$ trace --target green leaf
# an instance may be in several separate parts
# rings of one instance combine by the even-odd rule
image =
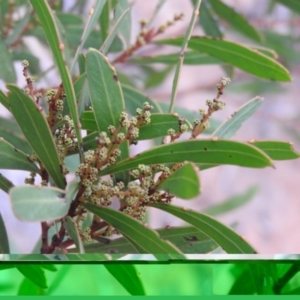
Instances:
[[[159,86],[164,82],[168,75],[172,72],[174,66],[170,65],[160,71],[158,71],[151,67],[147,66],[142,66],[142,69],[146,71],[147,77],[144,84],[146,90],[154,87]]]
[[[84,72],[85,73],[86,58],[84,54],[82,53],[80,53],[78,57],[79,71],[79,72],[81,76]],[[75,93],[76,91],[75,87],[74,85]]]
[[[254,113],[261,105],[264,99],[260,97],[256,97],[251,100],[245,104],[238,110],[231,115],[228,120],[227,120],[218,127],[212,134],[212,136],[227,139],[231,138],[248,118],[250,118]]]
[[[16,267],[22,274],[32,282],[39,287],[44,288],[44,289],[47,288],[47,283],[45,275],[43,270],[40,266],[36,265],[28,264],[17,264]]]
[[[299,14],[300,14],[300,4],[298,0],[288,0],[290,1],[282,0],[275,0],[276,2],[281,4],[287,7],[293,11],[291,12],[295,12]]]
[[[193,164],[187,163],[181,167],[164,180],[160,185],[159,183],[158,189],[162,189],[169,192],[179,198],[184,199],[190,199],[196,197],[200,192],[200,186],[198,174],[197,170],[194,169],[196,168]]]
[[[110,12],[111,8],[110,1],[106,1],[106,2],[102,10],[102,12],[99,19],[100,31],[103,42],[105,40],[107,36],[109,31],[110,21]]]
[[[25,186],[21,186],[15,187],[10,190],[10,197],[14,214],[21,220],[25,221],[34,222],[52,221],[64,217],[67,213],[74,196],[78,188],[78,184],[75,182],[71,182],[68,186],[66,192],[57,188],[49,187]]]
[[[253,145],[261,150],[267,154],[271,159],[276,160],[287,160],[296,159],[300,157],[300,154],[294,151],[293,146],[292,144],[288,142],[276,141],[256,141],[251,143]]]
[[[206,54],[201,53],[194,51],[189,51],[184,54],[184,59],[183,64],[188,65],[196,65],[217,64],[223,64],[225,63],[221,60]],[[177,53],[171,53],[167,55],[148,56],[140,57],[138,57],[129,59],[129,62],[143,64],[161,63],[166,64],[170,64],[172,65],[177,63],[178,61],[179,54]]]
[[[9,112],[10,110],[10,106],[8,98],[3,92],[4,91],[0,90],[0,102]]]
[[[82,34],[79,45],[78,46],[73,60],[72,65],[70,69],[70,73],[72,73],[75,65],[76,64],[79,53],[81,53],[83,47],[88,37],[97,23],[103,8],[106,2],[106,0],[101,0],[103,1],[95,1],[94,3],[94,7],[90,10],[89,14],[89,18]]]
[[[2,217],[1,212],[0,215],[0,242],[1,240],[0,247],[0,253],[3,254],[9,254],[10,252],[9,242],[7,233],[3,218]],[[1,175],[0,177],[1,179]]]
[[[78,113],[81,118],[81,116],[85,109],[87,100],[89,100],[88,84],[87,82],[86,73],[83,73],[76,81],[74,84],[74,88],[77,100],[78,100]]]
[[[89,210],[115,228],[136,248],[139,253],[164,254],[170,254],[170,258],[172,258],[172,254],[180,254],[181,252],[168,242],[165,241],[159,238],[158,234],[153,230],[144,226],[139,222],[132,218],[118,211],[116,211],[110,208],[103,207],[99,207],[90,203],[84,203],[83,206]]]
[[[126,264],[105,264],[104,266],[107,270],[131,295],[146,295],[145,292],[141,278],[134,265]]]
[[[256,254],[256,251],[245,241],[237,234],[232,230],[226,226],[222,224],[216,220],[208,216],[186,208],[182,208],[171,205],[154,203],[149,206],[154,207],[167,212],[181,219],[194,226],[203,232],[218,243],[227,253],[232,254]]]
[[[123,20],[125,19],[129,11],[129,8],[128,8],[124,10],[117,20],[112,28],[104,41],[101,46],[99,50],[101,53],[106,54],[110,48],[119,30],[120,32],[121,28],[121,25],[124,26]],[[124,1],[126,0],[122,0]]]
[[[46,293],[46,291],[42,288],[33,283],[32,281],[25,277],[22,282],[19,288],[18,292],[18,296],[33,295],[31,296],[38,295],[45,295]]]
[[[189,48],[196,51],[203,52],[217,58],[234,66],[250,74],[266,79],[280,81],[291,81],[291,76],[286,68],[274,60],[256,51],[236,43],[223,39],[211,39],[213,38],[195,36],[191,38],[188,44]],[[156,41],[159,44],[166,44],[180,46],[183,39],[181,36],[180,38]]]
[[[183,162],[188,158],[189,161],[196,163],[223,164],[235,165],[247,167],[260,168],[268,166],[273,166],[272,162],[269,157],[255,147],[249,147],[249,145],[242,143],[233,141],[221,140],[217,141],[209,140],[191,140],[163,145],[141,153],[132,158],[123,160],[116,165],[105,169],[99,173],[102,175],[135,168],[140,164],[153,165],[155,164]]]
[[[179,114],[179,116],[183,117],[187,120],[188,120],[192,125],[195,119],[200,119],[200,117],[199,113],[192,111],[180,106],[176,106],[175,104],[174,111],[174,112]],[[213,133],[220,124],[220,121],[219,121],[215,119],[210,119],[210,127],[204,130],[203,133],[204,134],[209,134]],[[169,104],[168,103],[160,102],[155,102],[159,105],[163,112],[168,112],[169,106]]]
[[[201,4],[200,11],[199,20],[206,35],[217,38],[221,38],[224,36],[223,35],[220,29],[217,21],[215,16],[214,15],[212,10],[207,4],[204,0]],[[192,2],[195,3],[195,1]]]
[[[171,242],[173,244],[185,254],[201,254],[210,252],[219,246],[216,243],[201,231],[194,227],[165,227],[167,228],[156,229],[160,237]],[[138,252],[130,242],[123,237],[112,240],[108,239],[100,240],[96,243],[85,245],[85,251],[89,253],[130,253],[134,254]],[[79,251],[76,249],[70,249],[70,252]]]
[[[90,99],[98,129],[98,131],[107,131],[108,126],[112,125],[117,128],[119,125],[119,120],[121,113],[125,110],[122,90],[115,70],[109,63],[107,58],[100,52],[94,49],[90,49],[86,56],[86,69],[89,91]],[[120,159],[123,159],[129,157],[129,151],[128,140],[120,145],[121,154]],[[117,177],[124,182],[127,182],[127,174],[118,174]]]
[[[0,41],[0,54],[1,52],[0,61],[0,66],[1,64],[0,73],[0,77],[4,82],[9,83],[15,83],[16,81],[16,74],[15,69],[13,63],[12,56],[7,47],[3,38],[1,38]]]
[[[11,187],[12,188],[14,186],[12,182],[5,177],[0,173],[0,190],[1,188],[4,192],[8,193]]]
[[[63,26],[76,25],[81,25],[83,24],[83,20],[81,16],[69,13],[61,12],[58,11],[55,13],[57,17]]]
[[[28,154],[32,153],[32,149],[28,143],[18,125],[15,121],[0,117],[0,136],[6,140],[8,142],[18,149],[19,149]]]
[[[48,42],[52,51],[55,61],[60,73],[62,81],[68,104],[74,125],[75,130],[78,141],[78,146],[80,150],[81,148],[82,140],[81,136],[79,118],[77,109],[75,92],[70,74],[66,65],[65,58],[62,50],[61,49],[61,40],[51,9],[48,4],[46,0],[31,0],[31,2],[42,26]],[[65,187],[60,185],[59,185],[59,187]],[[81,156],[84,155],[80,152]]]
[[[79,232],[76,226],[71,217],[67,216],[66,220],[64,224],[65,227],[69,235],[73,240],[80,254],[84,254],[85,253],[84,249],[83,244],[80,237]]]
[[[62,170],[61,164],[51,132],[44,116],[38,108],[37,104],[28,96],[22,92],[19,88],[13,85],[7,85],[7,88],[10,90],[9,97],[12,112],[17,122],[28,142],[43,164],[57,186],[64,189],[66,182]]]
[[[224,201],[219,204],[206,208],[203,212],[206,214],[214,216],[220,214],[222,214],[237,208],[243,205],[253,198],[256,193],[257,193],[258,187],[259,186],[253,186],[247,190],[243,193],[234,196]]]
[[[123,19],[121,25],[123,25],[119,27],[119,32],[123,39],[123,43],[127,49],[130,45],[131,35],[131,16],[130,14],[126,14],[126,17]],[[124,11],[130,8],[130,4],[128,0],[119,0],[117,4],[115,9],[115,13],[114,18],[115,22],[118,22],[115,20],[119,20]]]
[[[136,114],[136,109],[138,108],[142,108],[144,103],[147,102],[152,106],[153,106],[153,110],[151,111],[152,115],[154,113],[161,113],[162,111],[155,101],[151,99],[137,90],[131,87],[126,85],[122,85],[122,88],[124,96],[126,111],[132,115],[133,116],[137,115]]]
[[[262,41],[262,37],[260,33],[252,26],[244,16],[236,12],[234,9],[227,5],[223,2],[219,0],[208,0],[211,6],[215,12],[221,19],[225,20],[236,30],[242,34],[256,41],[256,42],[260,42]]]
[[[23,170],[37,173],[41,173],[38,167],[32,162],[27,158],[26,154],[16,148],[7,142],[2,138],[0,138],[0,169]]]

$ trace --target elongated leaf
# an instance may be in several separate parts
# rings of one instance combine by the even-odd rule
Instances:
[[[153,230],[144,226],[139,222],[132,218],[122,213],[109,208],[103,207],[98,207],[95,205],[88,203],[84,203],[84,207],[98,216],[115,228],[126,237],[127,240],[137,249],[139,253],[166,254],[170,254],[170,258],[172,258],[172,254],[180,254],[181,252],[169,243],[159,238],[158,234]]]
[[[76,225],[73,221],[71,217],[67,216],[66,220],[64,224],[67,231],[69,235],[73,240],[80,254],[84,254],[85,253],[82,241],[81,240],[78,229],[77,229]]]
[[[106,2],[103,8],[99,19],[99,23],[101,32],[101,36],[103,41],[105,40],[107,36],[109,31],[110,21],[110,14],[111,6],[110,1],[106,1]]]
[[[208,54],[232,65],[246,72],[261,78],[278,81],[291,81],[291,77],[287,69],[274,60],[256,51],[236,43],[222,39],[211,39],[213,38],[195,36],[190,39],[188,46],[190,49]],[[183,39],[181,36],[180,38],[156,41],[159,44],[168,44],[177,46],[181,45]]]
[[[78,57],[78,62],[80,75],[83,75],[81,74],[85,73],[86,58],[84,54],[82,53],[80,53]],[[75,87],[74,88],[75,90]]]
[[[63,26],[76,25],[81,25],[83,24],[83,20],[81,16],[70,13],[56,11],[56,15],[59,20]]]
[[[253,196],[257,193],[258,187],[259,186],[253,186],[247,190],[243,193],[238,195],[236,195],[227,200],[224,201],[219,204],[206,208],[203,212],[206,214],[214,216],[217,215],[222,214],[237,208],[243,205],[253,198]]]
[[[28,142],[43,164],[57,186],[64,189],[66,182],[62,170],[61,162],[58,156],[52,135],[45,118],[38,108],[35,102],[30,97],[25,94],[17,87],[13,85],[6,85],[10,91],[9,96],[12,112],[17,122]]]
[[[176,171],[172,174],[159,185],[158,188],[169,192],[179,198],[184,199],[190,199],[196,197],[200,192],[200,185],[198,175],[196,168],[193,164],[187,163]]]
[[[107,53],[115,38],[118,32],[121,29],[121,25],[124,26],[123,21],[128,13],[129,12],[129,8],[127,8],[119,17],[117,21],[115,23],[111,30],[104,41],[99,50],[101,53],[105,54]]]
[[[147,102],[153,107],[152,113],[158,113],[162,112],[162,111],[155,101],[151,99],[137,90],[131,87],[126,85],[122,85],[122,91],[123,89],[125,103],[126,111],[130,113],[133,116],[137,115],[136,114],[136,109],[138,108],[142,108],[144,103]]]
[[[25,221],[34,222],[50,221],[62,218],[66,215],[69,209],[72,200],[77,190],[78,186],[77,182],[71,182],[67,188],[67,192],[56,188],[50,187],[24,186],[15,187],[10,190],[10,197],[14,214],[21,220]]]
[[[32,281],[25,277],[22,282],[19,288],[18,292],[18,296],[27,296],[31,295],[32,296],[41,295],[45,295],[46,293],[46,291],[42,288],[33,283]]]
[[[231,115],[228,120],[227,120],[223,123],[214,131],[212,135],[218,137],[226,139],[228,139],[232,137],[242,125],[244,121],[245,121],[253,115],[256,110],[260,107],[263,101],[263,98],[257,97],[255,97],[244,105],[238,110]]]
[[[131,295],[146,295],[145,292],[140,276],[136,269],[134,265],[126,264],[105,264],[104,266],[107,270]]]
[[[112,125],[117,128],[119,125],[119,120],[121,113],[125,110],[122,90],[115,70],[109,63],[107,58],[100,52],[94,49],[90,49],[87,54],[86,59],[86,70],[89,90],[90,98],[94,113],[96,122],[98,127],[98,131],[107,131],[108,126]],[[121,151],[121,159],[127,158],[129,155],[129,151],[128,140],[119,147]],[[121,174],[117,174],[117,178],[127,183],[127,174],[123,173]]]
[[[156,230],[161,238],[169,241],[186,254],[197,254],[206,253],[210,252],[219,246],[211,239],[201,231],[194,227],[168,227]],[[86,245],[85,248],[86,252],[91,253],[138,253],[132,244],[130,244],[126,238],[123,237],[112,240],[107,239],[93,244]],[[79,251],[76,249],[70,249],[70,252]]]
[[[273,165],[270,158],[261,151],[257,151],[256,147],[250,147],[246,144],[224,140],[215,141],[211,140],[193,140],[191,141],[178,142],[170,144],[163,145],[136,155],[134,158],[126,159],[113,166],[106,169],[100,172],[101,175],[108,174],[119,171],[135,168],[140,164],[153,165],[153,164],[183,162],[187,159],[192,162],[199,163],[222,164],[237,165],[247,167],[260,168]]]
[[[224,62],[223,61],[209,55],[201,53],[194,51],[189,51],[184,54],[184,59],[183,64],[188,65],[193,65],[220,64],[224,64]],[[179,54],[177,53],[171,53],[167,55],[148,56],[144,57],[138,57],[130,59],[128,60],[133,63],[145,64],[160,63],[166,64],[170,64],[172,65],[177,63]]]
[[[28,159],[26,155],[21,151],[17,149],[2,138],[0,138],[0,167],[1,169],[22,170],[34,172],[36,173],[40,173],[40,171],[36,165]]]
[[[125,48],[128,48],[130,46],[131,30],[131,18],[130,14],[126,14],[125,18],[122,20],[121,25],[120,27],[119,25],[119,30],[120,34],[123,38],[123,42],[125,46]],[[115,10],[115,14],[114,19],[116,23],[117,21],[115,20],[119,20],[122,14],[129,8],[130,8],[130,4],[128,0],[121,0],[123,1],[118,1]]]
[[[215,12],[220,18],[225,20],[236,30],[242,34],[258,42],[262,42],[262,37],[260,33],[252,26],[244,16],[236,12],[234,9],[227,5],[223,2],[219,0],[208,0],[211,6]]]
[[[32,149],[28,143],[18,125],[15,121],[0,117],[0,136],[6,140],[8,142],[18,149],[19,149],[28,154],[32,153]]]
[[[4,80],[7,83],[15,83],[16,81],[16,74],[12,59],[11,53],[9,51],[4,41],[5,40],[1,38],[0,41],[0,54],[1,52],[0,61],[0,66],[1,64],[0,73],[0,78]]]
[[[85,109],[86,103],[89,98],[88,87],[88,85],[85,72],[76,80],[75,84],[74,82],[74,87],[76,95],[76,96],[78,103],[78,113],[80,117]]]
[[[63,85],[64,90],[66,94],[68,104],[74,125],[75,130],[78,141],[78,146],[80,150],[81,148],[82,140],[81,136],[79,118],[77,109],[75,92],[70,74],[66,65],[65,58],[63,52],[64,45],[62,45],[57,26],[56,26],[54,18],[50,8],[46,0],[31,0],[31,2],[42,26],[48,42],[53,54],[55,61],[60,73]],[[84,154],[80,153],[81,157]]]
[[[10,106],[8,98],[3,92],[4,91],[0,90],[0,102],[6,109],[10,111]]]
[[[266,153],[271,159],[276,160],[285,160],[296,159],[300,157],[300,154],[294,151],[293,146],[292,144],[288,142],[276,141],[256,141],[251,144],[257,147]]]
[[[3,254],[8,254],[10,253],[9,242],[7,233],[6,229],[1,213],[0,214],[0,242],[1,240],[0,247],[0,253]],[[0,177],[1,179],[1,175]]]
[[[0,190],[1,188],[4,192],[8,193],[11,187],[12,188],[14,186],[12,182],[5,177],[0,173]]]
[[[277,0],[275,1],[287,7],[292,10],[292,11],[297,13],[300,14],[300,5],[299,1],[295,0],[288,0],[290,1],[282,0]]]
[[[256,254],[256,252],[250,245],[231,229],[212,218],[204,214],[199,213],[188,209],[165,204],[154,203],[149,206],[151,206],[167,212],[187,222],[202,231],[218,243],[227,253],[232,254]]]
[[[89,18],[86,25],[80,40],[80,43],[77,48],[70,71],[72,73],[74,67],[78,57],[79,53],[81,52],[84,45],[86,41],[92,30],[95,26],[96,25],[106,1],[106,0],[99,1],[95,0],[93,8],[90,10],[89,14]]]
[[[47,281],[45,276],[44,271],[40,266],[31,264],[17,264],[16,267],[18,270],[20,272],[27,278],[31,281],[38,286],[42,288],[47,288]]]

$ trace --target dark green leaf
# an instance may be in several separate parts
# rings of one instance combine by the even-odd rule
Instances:
[[[227,253],[234,254],[251,254],[256,253],[254,249],[245,241],[237,234],[232,230],[226,226],[220,223],[216,220],[208,216],[186,208],[182,208],[171,205],[155,203],[150,205],[151,206],[167,212],[187,222],[202,231],[207,235],[218,243]]]
[[[82,141],[81,136],[79,119],[76,102],[76,98],[74,89],[71,77],[67,67],[61,43],[61,39],[52,13],[47,1],[43,0],[31,0],[31,2],[42,26],[48,42],[52,51],[55,61],[60,73],[64,89],[67,99],[68,104],[74,125],[75,130],[78,141],[78,146],[80,150]],[[59,187],[65,187],[60,185],[59,185]]]
[[[252,26],[244,16],[236,12],[234,9],[227,5],[223,2],[219,0],[208,0],[211,6],[215,12],[220,18],[225,20],[236,30],[246,36],[258,42],[262,42],[262,37],[260,33]]]
[[[227,120],[223,123],[214,131],[212,135],[221,138],[228,139],[232,137],[247,119],[251,117],[254,113],[261,105],[263,101],[263,98],[257,97],[256,97],[245,104],[239,109],[230,116],[228,120]]]
[[[224,201],[219,204],[206,208],[203,212],[206,214],[214,216],[215,215],[222,214],[237,208],[243,205],[253,198],[254,196],[257,192],[258,188],[257,186],[254,186],[250,188],[245,192],[241,194],[237,195],[236,195]]]
[[[81,74],[85,73],[86,58],[84,54],[82,53],[80,53],[78,57],[79,71],[80,75],[83,75]],[[76,93],[76,90],[74,86],[75,91]]]
[[[7,83],[15,83],[16,81],[16,74],[15,69],[13,63],[12,56],[7,47],[4,40],[0,37],[0,54],[1,52],[0,61],[0,66],[1,64],[0,73],[0,78]]]
[[[224,36],[223,35],[219,27],[218,23],[214,14],[212,10],[207,4],[204,0],[200,7],[200,11],[199,20],[206,35],[217,38],[221,38]]]
[[[256,141],[252,143],[250,143],[256,147],[257,147],[268,155],[271,159],[276,160],[285,160],[296,159],[300,157],[300,154],[294,151],[293,146],[292,144],[288,142],[276,141]]]
[[[222,39],[214,39],[206,37],[192,37],[188,43],[188,47],[193,50],[206,53],[238,68],[255,76],[271,80],[282,81],[291,81],[291,77],[286,68],[274,60],[256,51],[236,43]],[[177,46],[181,45],[183,38],[179,38],[166,40],[156,41],[159,44],[168,44]]]
[[[31,296],[40,295],[45,295],[46,293],[44,289],[39,286],[38,286],[35,284],[29,279],[25,277],[22,282],[20,286],[18,291],[18,295],[20,296],[33,295]]]
[[[65,216],[76,193],[79,185],[75,182],[71,182],[67,188],[67,192],[56,188],[51,187],[23,186],[15,187],[10,190],[10,196],[13,212],[20,220],[32,222],[39,222],[56,220]]]
[[[115,165],[100,172],[101,175],[112,173],[135,168],[140,164],[153,165],[153,164],[170,163],[182,162],[188,160],[195,163],[224,164],[235,165],[247,167],[260,168],[268,166],[273,166],[272,162],[269,157],[255,147],[249,147],[249,145],[242,143],[233,141],[221,140],[217,141],[211,140],[192,140],[188,141],[178,142],[160,146],[150,150],[141,153],[132,158],[124,160]]]
[[[23,264],[17,264],[16,267],[22,274],[32,282],[39,287],[43,288],[47,288],[47,283],[45,275],[43,270],[40,266],[31,264],[32,265],[27,264],[21,265]]]
[[[6,109],[10,111],[10,106],[8,98],[3,92],[4,91],[0,90],[0,102]]]
[[[196,168],[193,164],[187,163],[181,167],[168,177],[160,184],[159,183],[158,189],[162,189],[174,195],[179,198],[184,199],[190,199],[196,197],[200,192],[200,185],[198,175]]]
[[[66,220],[64,224],[65,227],[70,237],[71,238],[72,238],[80,254],[85,254],[83,244],[80,237],[79,232],[76,226],[71,217],[67,216]]]
[[[8,254],[10,253],[9,242],[6,229],[1,213],[0,214],[0,248],[0,253],[3,254]]]
[[[25,94],[17,87],[13,85],[7,85],[7,87],[10,91],[9,96],[12,112],[18,124],[31,147],[35,152],[43,164],[57,186],[64,189],[66,182],[64,176],[61,170],[62,167],[50,129],[44,116],[38,108],[35,102],[30,97]]]
[[[40,171],[36,165],[27,158],[26,154],[21,151],[17,149],[12,145],[7,142],[2,138],[0,138],[0,167],[1,169],[22,170],[29,171],[37,173],[40,173]]]
[[[126,264],[105,264],[104,266],[107,270],[131,295],[146,295],[145,292],[140,276],[136,269],[134,265]]]
[[[159,238],[158,234],[153,230],[144,226],[139,222],[132,218],[118,211],[114,210],[110,208],[102,207],[98,207],[95,205],[88,203],[84,203],[84,207],[95,214],[115,228],[126,237],[127,240],[136,248],[139,253],[164,254],[170,254],[170,258],[172,258],[172,254],[180,254],[181,252],[168,242],[165,241]]]
[[[0,173],[0,190],[1,188],[4,192],[8,193],[11,187],[12,188],[14,186],[12,182],[5,177]]]
[[[78,103],[78,111],[80,118],[82,114],[86,107],[87,100],[89,100],[88,84],[87,82],[86,75],[84,72],[76,81],[74,84],[74,88],[76,96]]]

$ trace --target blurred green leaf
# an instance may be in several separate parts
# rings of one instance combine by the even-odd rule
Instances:
[[[0,168],[2,169],[19,170],[29,171],[31,172],[40,173],[40,171],[38,167],[32,162],[27,158],[26,154],[19,150],[9,143],[2,138],[0,138]]]
[[[100,30],[101,36],[103,41],[105,40],[108,34],[110,25],[110,19],[111,5],[111,1],[107,0],[102,10],[99,20]]]
[[[140,275],[137,271],[134,265],[126,264],[105,264],[104,266],[107,270],[131,295],[146,295]]]
[[[6,94],[5,95],[1,89],[0,92],[0,102],[9,112],[10,110],[10,104],[8,98]]]
[[[1,52],[0,61],[0,66],[1,64],[0,73],[0,77],[4,82],[9,83],[15,83],[17,78],[16,79],[16,74],[12,58],[12,55],[8,49],[7,46],[2,38],[0,38],[0,54]]]
[[[82,241],[81,240],[78,229],[77,229],[76,225],[73,221],[71,217],[67,216],[65,221],[64,225],[71,239],[73,239],[74,242],[80,254],[84,254],[85,253]]]
[[[79,25],[83,25],[83,20],[81,16],[70,13],[60,12],[58,11],[55,13],[57,17],[63,26],[67,26],[74,25],[78,26]]]
[[[296,159],[300,157],[300,154],[294,151],[293,146],[292,144],[288,142],[276,141],[256,141],[252,143],[250,143],[261,150],[267,154],[271,159],[276,160],[285,160]]]
[[[25,277],[21,283],[21,284],[18,291],[18,296],[22,296],[31,295],[33,296],[38,295],[45,295],[46,293],[46,291],[42,288],[34,283],[29,279]]]
[[[196,170],[194,165],[190,163],[185,163],[184,165],[174,172],[168,177],[164,180],[158,185],[158,189],[164,190],[174,195],[179,198],[184,199],[190,199],[196,197],[200,192],[200,184],[197,170]]]
[[[3,254],[9,254],[10,252],[9,242],[7,233],[3,218],[2,217],[1,212],[0,215],[0,242],[1,240],[0,247],[0,253]]]
[[[78,113],[80,118],[82,117],[82,113],[83,113],[86,107],[87,100],[89,100],[89,95],[87,78],[86,73],[83,73],[76,81],[74,84],[74,88],[76,96],[78,109]]]
[[[206,214],[214,216],[217,215],[222,214],[237,208],[245,204],[253,198],[256,194],[258,190],[258,186],[252,186],[244,192],[238,195],[236,195],[224,201],[219,204],[206,208],[203,212]]]
[[[12,51],[12,56],[14,61],[20,61],[27,60],[29,63],[28,69],[31,74],[36,74],[40,72],[41,72],[40,66],[40,62],[38,58],[29,52],[29,50],[24,50],[14,49],[14,51]]]
[[[159,238],[158,234],[153,230],[144,226],[139,222],[132,218],[118,211],[114,210],[110,208],[103,207],[99,207],[90,203],[84,203],[83,206],[90,211],[101,218],[122,233],[127,240],[136,248],[139,253],[164,254],[170,254],[170,258],[172,258],[172,254],[180,254],[181,252],[168,242],[165,241]]]
[[[181,219],[194,226],[203,232],[218,243],[227,253],[232,254],[255,254],[256,252],[252,247],[237,234],[232,230],[226,226],[222,224],[216,220],[208,216],[186,208],[182,208],[171,205],[165,204],[154,203],[149,206],[154,207],[167,212]]]
[[[218,127],[212,134],[212,136],[227,139],[231,138],[238,130],[247,119],[251,117],[254,113],[261,105],[263,101],[263,98],[257,97],[256,97],[251,100],[245,104],[231,115],[228,120],[227,120]]]
[[[43,270],[40,266],[36,265],[24,264],[17,264],[16,267],[19,271],[20,272],[33,283],[39,287],[45,289],[47,288],[47,281]]]
[[[34,8],[37,15],[42,26],[48,42],[53,54],[55,61],[60,73],[63,85],[71,115],[72,119],[74,123],[74,127],[78,142],[78,146],[80,150],[81,148],[82,139],[81,136],[79,118],[77,109],[75,92],[70,74],[66,65],[64,54],[61,43],[61,39],[59,35],[58,29],[55,23],[55,20],[50,8],[46,0],[31,0],[32,5]],[[65,187],[60,185],[57,186]],[[37,153],[36,149],[34,149]]]
[[[195,36],[191,38],[188,44],[188,47],[193,50],[206,53],[212,56],[222,60],[246,72],[259,77],[271,80],[282,81],[291,81],[291,76],[286,68],[274,60],[249,48],[237,43],[222,39],[214,39],[212,38]],[[181,45],[183,39],[181,36],[180,38],[156,41],[157,44],[167,44],[177,46]]]
[[[262,36],[248,21],[244,16],[238,13],[231,7],[227,5],[223,2],[219,0],[208,0],[209,3],[217,15],[222,19],[226,20],[235,30],[239,32],[245,36],[254,40],[257,42],[261,42],[262,40]]]
[[[145,81],[145,88],[148,89],[159,86],[165,81],[168,75],[172,72],[173,68],[173,66],[171,65],[160,71],[158,71],[152,68],[147,66],[145,66],[141,67],[145,70],[146,70],[147,75],[147,79]]]
[[[12,188],[14,186],[12,182],[5,177],[0,173],[0,190],[1,188],[4,192],[8,193],[11,187]]]
[[[64,189],[66,182],[64,176],[61,170],[62,168],[61,164],[51,132],[44,116],[38,108],[36,103],[31,98],[25,94],[17,87],[13,85],[7,85],[7,87],[10,91],[9,96],[12,112],[17,122],[28,142],[43,164],[57,186]]]
[[[123,170],[135,168],[140,164],[152,165],[156,164],[182,162],[187,160],[197,163],[222,164],[237,165],[247,167],[260,168],[268,166],[273,166],[272,162],[268,156],[256,148],[243,143],[233,141],[223,140],[216,141],[210,140],[192,140],[163,145],[141,153],[132,158],[126,159],[113,166],[107,168],[100,172],[100,175],[109,174]]]
[[[120,34],[123,38],[123,42],[125,46],[126,49],[130,46],[131,38],[131,14],[126,14],[126,15],[122,21],[121,25],[119,28],[119,32]],[[118,0],[117,4],[115,8],[114,19],[115,22],[120,19],[121,15],[129,8],[130,8],[130,4],[128,0]]]
[[[298,0],[288,0],[290,1],[282,0],[274,0],[278,3],[287,7],[293,11],[291,12],[295,12],[299,14],[300,14],[300,4]]]
[[[31,222],[36,222],[51,221],[59,219],[65,216],[67,213],[74,196],[78,188],[78,184],[75,182],[71,182],[67,187],[67,192],[56,188],[50,187],[26,186],[21,186],[15,187],[10,190],[10,197],[14,214],[21,220]]]
[[[85,55],[82,53],[80,53],[78,57],[79,71],[79,72],[81,76],[84,72],[85,74],[85,69],[86,59]],[[74,88],[75,90],[75,87]]]

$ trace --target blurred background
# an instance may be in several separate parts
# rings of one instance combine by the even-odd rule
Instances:
[[[288,83],[279,83],[257,78],[235,69],[233,70],[217,64],[192,66],[184,65],[181,73],[176,105],[196,111],[205,106],[205,100],[214,98],[216,94],[216,85],[224,75],[231,77],[231,84],[226,88],[223,98],[227,103],[225,109],[214,114],[214,118],[222,122],[242,105],[257,95],[262,96],[265,100],[260,108],[242,127],[232,139],[240,141],[254,140],[279,140],[293,142],[295,150],[300,152],[300,107],[299,103],[300,65],[300,14],[276,1],[262,0],[224,0],[223,2],[234,8],[246,17],[249,22],[263,34],[265,41],[261,45],[275,50],[278,55],[278,60],[292,73],[293,81]],[[203,171],[200,175],[202,192],[196,199],[185,201],[177,199],[174,204],[181,205],[201,211],[237,195],[242,196],[251,189],[253,197],[239,208],[216,216],[217,219],[232,227],[262,254],[289,253],[300,253],[300,236],[298,232],[300,204],[300,178],[299,173],[300,159],[288,161],[275,161],[275,169],[250,169],[231,166],[223,166]],[[134,86],[151,98],[169,103],[175,66],[160,64],[139,66],[128,63],[115,65],[121,81]],[[40,224],[19,222],[13,215],[7,195],[0,190],[0,210],[5,222],[11,243],[11,248],[14,253],[30,253],[40,235]],[[59,85],[60,80],[57,72],[53,65],[53,60],[47,47],[34,36],[27,35],[22,39],[29,52],[37,57],[39,67],[32,75],[41,74],[45,75],[44,80],[36,80],[35,88],[48,88]],[[159,38],[179,36],[185,33],[192,11],[192,0],[166,0],[151,25],[157,28],[173,18],[175,14],[184,13],[184,18],[167,29]],[[132,6],[131,23],[131,42],[134,43],[140,28],[139,21],[143,19],[150,19],[159,1],[150,1],[135,0],[131,2]],[[182,221],[152,208],[149,215],[149,226],[155,227],[183,225]],[[62,1],[63,10],[81,14],[85,21],[93,1],[76,1],[80,4],[74,7],[75,1]],[[224,38],[249,45],[256,43],[238,34],[226,21],[219,20]],[[175,53],[179,52],[178,48],[156,46],[150,45],[142,48],[135,55],[146,56],[162,53],[171,50]],[[15,185],[23,184],[27,172],[1,170],[1,173],[12,180]],[[25,87],[20,60],[15,60],[18,87]],[[150,142],[142,142],[132,150],[136,153],[149,148]],[[193,35],[204,35],[201,24],[198,20]],[[1,116],[9,117],[9,113],[1,105],[0,110]],[[119,53],[110,53],[109,57],[112,61]],[[0,80],[0,89],[5,90],[5,83]],[[24,12],[20,11],[15,13],[17,20]]]

